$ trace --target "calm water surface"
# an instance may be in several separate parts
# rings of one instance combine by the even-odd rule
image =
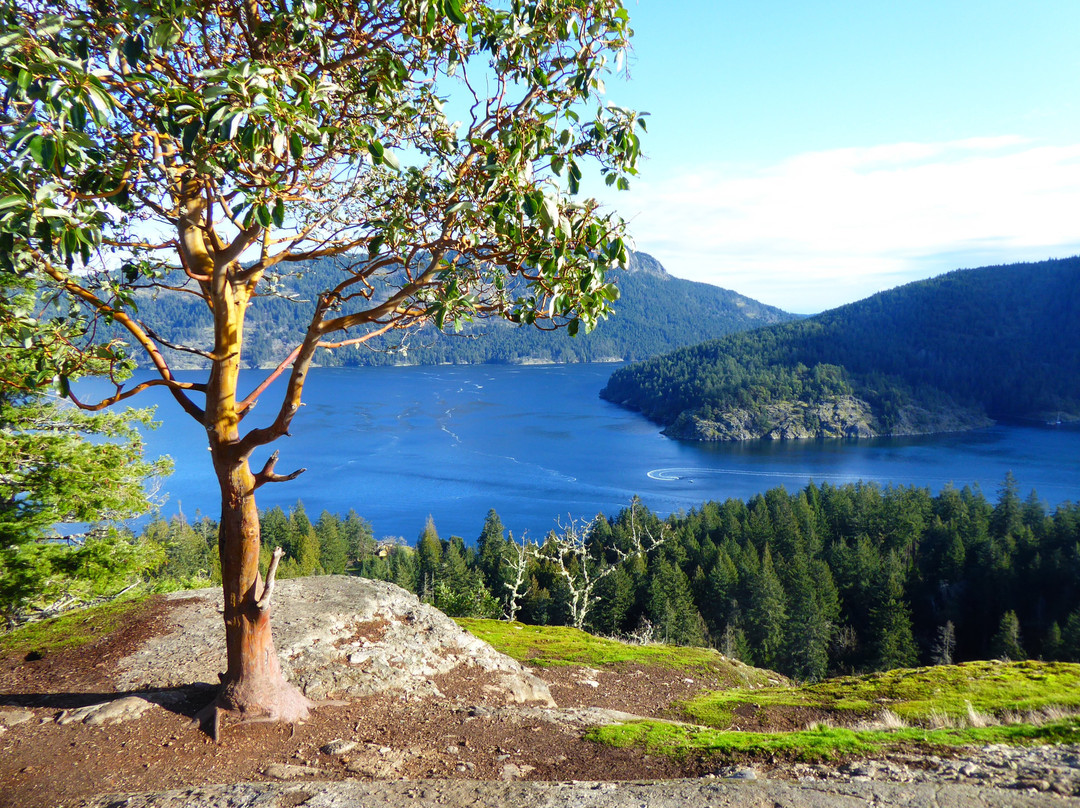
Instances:
[[[279,473],[305,466],[309,470],[293,482],[267,485],[258,494],[260,507],[289,506],[301,499],[313,519],[324,509],[345,514],[351,507],[372,523],[376,536],[401,535],[413,541],[430,513],[441,535],[476,539],[488,509],[494,507],[510,530],[539,538],[560,519],[615,513],[638,493],[649,507],[661,513],[693,508],[710,499],[745,498],[781,484],[794,491],[810,481],[839,484],[861,480],[930,487],[976,484],[991,498],[1011,470],[1026,494],[1032,487],[1051,505],[1080,498],[1080,430],[1003,425],[973,432],[918,438],[698,444],[670,440],[645,418],[600,400],[598,394],[614,365],[572,365],[568,366],[458,366],[313,370],[290,438],[281,439],[253,460],[258,468],[272,449],[280,449]],[[190,518],[197,509],[216,517],[219,502],[203,430],[162,392],[154,393],[162,426],[148,436],[149,454],[170,454],[176,461],[176,473],[165,481],[167,515],[181,509]],[[244,426],[258,426],[273,418],[281,384],[266,392]],[[253,387],[260,378],[252,371],[243,381]]]

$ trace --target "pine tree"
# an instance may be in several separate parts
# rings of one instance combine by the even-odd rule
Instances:
[[[955,627],[951,621],[947,621],[938,630],[932,649],[932,660],[935,665],[949,665],[953,664],[956,641]]]
[[[828,652],[832,633],[831,621],[822,608],[811,579],[809,562],[800,552],[792,561],[789,577],[790,582],[786,589],[788,613],[784,642],[785,672],[802,681],[817,681],[825,677],[829,664]]]
[[[494,592],[502,588],[503,568],[506,562],[506,555],[509,549],[505,537],[506,530],[496,511],[492,507],[486,516],[484,526],[477,541],[477,563],[487,587]]]
[[[648,591],[646,615],[656,628],[660,641],[676,645],[704,645],[706,637],[704,622],[693,601],[689,580],[679,567],[671,563],[661,554],[654,563]]]
[[[339,518],[324,510],[315,526],[315,531],[319,540],[320,550],[320,563],[324,571],[328,574],[345,574],[348,562],[348,544],[341,531]]]
[[[1052,621],[1043,640],[1041,658],[1048,661],[1055,661],[1060,660],[1063,648],[1063,634],[1057,621]]]
[[[416,547],[418,559],[419,592],[422,598],[429,596],[433,589],[441,565],[443,550],[442,543],[435,528],[433,518],[429,515],[419,536]]]
[[[781,662],[787,618],[787,608],[784,591],[774,568],[770,549],[767,544],[761,558],[760,568],[750,583],[749,602],[745,618],[745,630],[755,664],[775,670]]]
[[[1009,610],[1004,613],[999,624],[998,629],[991,641],[991,653],[993,658],[1016,661],[1027,659],[1027,655],[1021,644],[1021,636],[1019,620],[1015,611]]]
[[[349,560],[362,563],[375,552],[376,545],[370,523],[360,517],[355,510],[350,509],[342,525],[341,531],[346,543]]]
[[[871,635],[873,639],[875,652],[874,669],[883,670],[914,666],[917,662],[917,649],[913,636],[910,609],[904,597],[904,590],[900,563],[894,554],[890,553],[882,567],[878,581],[879,599],[871,612]]]

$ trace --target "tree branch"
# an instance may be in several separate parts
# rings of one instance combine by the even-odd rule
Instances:
[[[274,472],[273,470],[279,457],[279,452],[275,451],[267,461],[262,470],[255,475],[255,480],[254,489],[258,488],[264,484],[270,482],[283,482],[293,480],[306,471],[306,468],[301,468],[287,475],[281,475]]]
[[[279,546],[274,550],[266,575],[264,588],[262,596],[256,603],[257,608],[261,611],[265,611],[269,608],[276,579],[276,574],[279,563],[285,552],[283,548]]]

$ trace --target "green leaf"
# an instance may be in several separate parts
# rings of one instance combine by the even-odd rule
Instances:
[[[129,64],[134,65],[140,61],[144,51],[144,43],[142,38],[139,34],[134,34],[129,36],[125,39],[123,47],[124,55]]]
[[[461,0],[445,0],[444,7],[444,12],[448,19],[456,25],[462,25],[466,24],[468,20],[462,10],[461,4]]]
[[[264,228],[268,228],[272,223],[272,215],[266,204],[261,204],[254,207],[256,217],[259,222]]]
[[[544,196],[540,212],[540,216],[543,222],[550,227],[555,226],[559,221],[559,210],[557,201],[553,198]]]
[[[294,132],[289,135],[289,146],[291,156],[295,159],[300,159],[304,153],[303,141],[298,133]]]
[[[191,154],[194,142],[201,128],[202,124],[199,119],[195,119],[193,122],[184,127],[182,138],[182,145],[184,153]]]
[[[0,211],[24,205],[28,202],[25,197],[19,194],[11,194],[0,199]]]
[[[280,197],[275,200],[272,212],[272,219],[274,224],[279,228],[283,226],[285,217],[285,205],[283,200]]]

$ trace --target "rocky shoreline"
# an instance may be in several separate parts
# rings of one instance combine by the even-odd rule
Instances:
[[[868,402],[848,394],[816,402],[797,400],[777,402],[766,405],[759,411],[735,408],[708,419],[693,411],[684,411],[662,432],[670,438],[694,441],[737,441],[761,439],[788,440],[823,438],[840,438],[851,439],[893,436],[911,436],[963,431],[990,426],[994,422],[978,409],[956,406],[932,409],[915,405],[905,406],[890,425],[886,426]]]

